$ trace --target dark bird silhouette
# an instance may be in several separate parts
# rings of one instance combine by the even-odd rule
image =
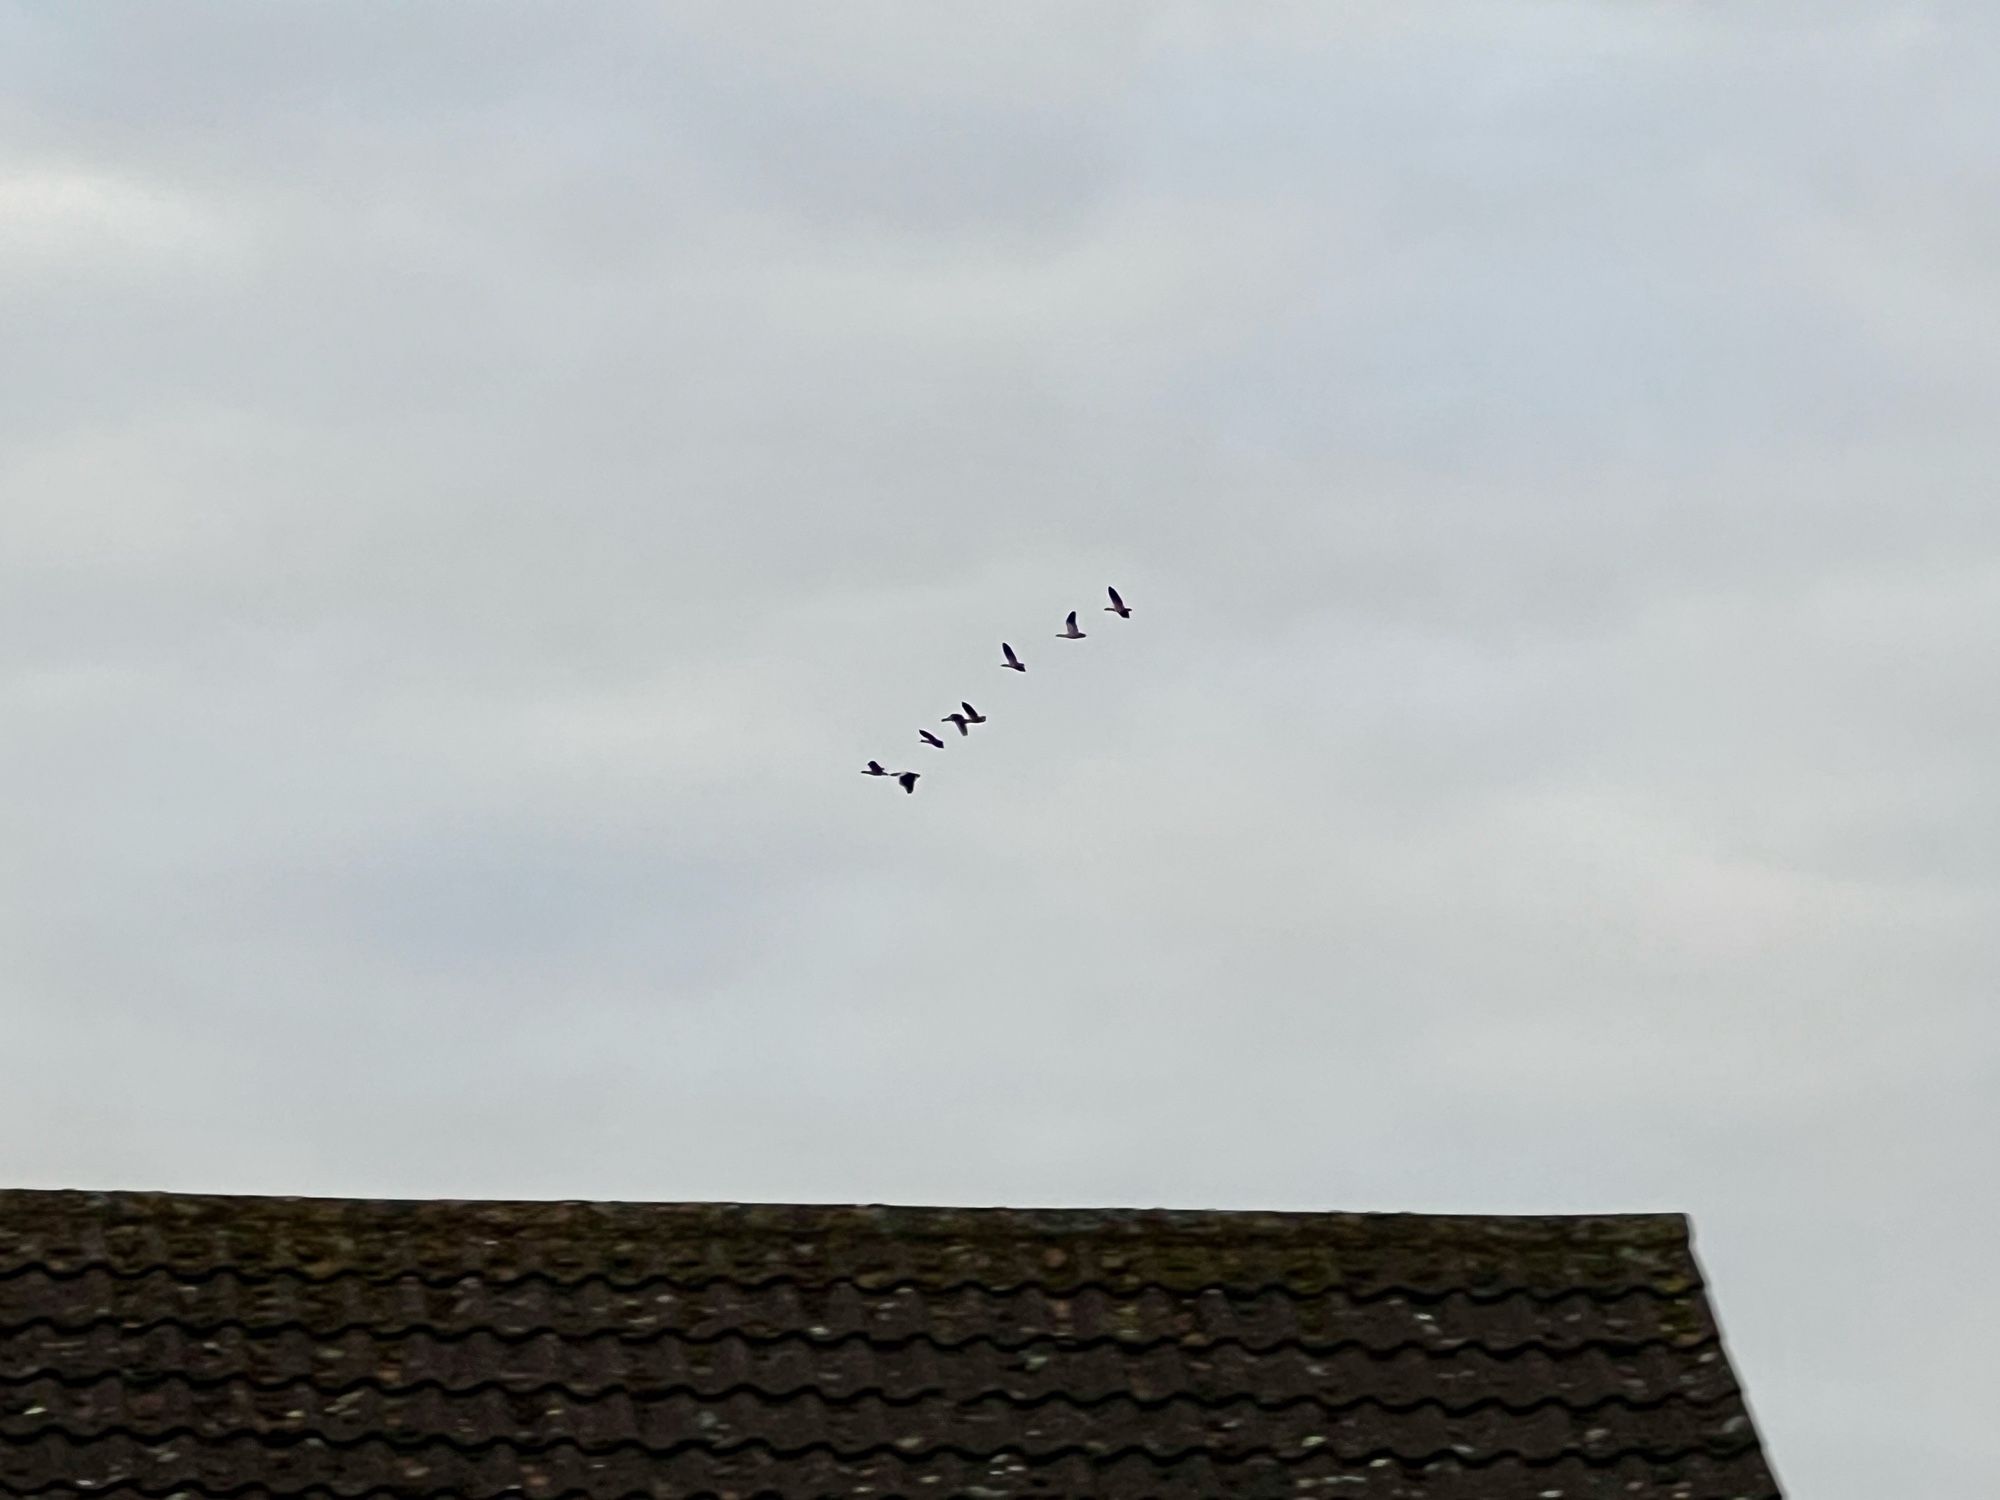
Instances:
[[[1067,615],[1065,632],[1058,632],[1058,638],[1073,639],[1080,639],[1085,638],[1085,633],[1078,628],[1076,614],[1074,610]]]
[[[906,793],[913,793],[920,774],[911,770],[902,773],[896,778]]]
[[[969,734],[969,721],[964,714],[955,713],[941,718],[941,722],[950,722],[955,724],[962,738]]]
[[[1115,587],[1107,590],[1111,603],[1106,608],[1106,612],[1116,613],[1120,618],[1129,618],[1131,611],[1125,604]]]
[[[1025,673],[1027,669],[1008,643],[1002,642],[1003,659],[1003,667]]]
[[[929,745],[936,748],[944,748],[944,742],[932,732],[923,728],[919,733],[920,740]]]
[[[979,724],[987,722],[987,716],[979,713],[970,703],[961,701],[961,705],[967,724]]]
[[[870,760],[861,774],[878,777],[892,775],[876,760]]]

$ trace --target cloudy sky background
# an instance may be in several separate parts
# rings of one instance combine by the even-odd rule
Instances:
[[[1686,1209],[1781,1477],[1821,1500],[1981,1493],[2000,1459],[1992,1354],[2000,1103],[2000,430],[2000,26],[1973,4],[754,5],[0,5],[0,1179],[12,1185],[328,1193],[1532,1211]],[[913,737],[965,695],[993,722],[940,756]],[[916,797],[854,774],[869,755],[926,772]],[[1110,581],[1137,607],[1129,624],[1097,612]],[[1050,639],[1080,605],[1088,641]]]

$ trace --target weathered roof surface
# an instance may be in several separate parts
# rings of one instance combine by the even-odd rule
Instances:
[[[1567,1218],[308,1200],[0,1191],[0,1494],[675,1497],[1339,1496],[1357,1500],[1761,1500],[1776,1495],[1676,1215]]]

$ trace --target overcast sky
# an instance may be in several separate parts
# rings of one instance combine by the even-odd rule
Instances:
[[[2000,1152],[2000,29],[1983,6],[1796,3],[713,5],[190,4],[0,5],[0,1179],[9,1185],[317,1193],[1528,1211],[1686,1210],[1781,1478],[1819,1500],[1984,1493],[1998,1464],[1994,1152]],[[992,721],[939,754],[914,738],[965,696]],[[869,756],[925,773],[916,796],[855,774]]]

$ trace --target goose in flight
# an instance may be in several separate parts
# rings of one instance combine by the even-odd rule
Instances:
[[[944,742],[932,732],[927,729],[920,729],[919,735],[920,740],[929,745],[936,748],[944,748]]]
[[[969,721],[963,713],[953,713],[942,718],[940,722],[950,722],[955,724],[962,737],[969,735]]]
[[[913,793],[920,773],[912,771],[905,771],[896,778],[906,793]]]
[[[1004,660],[1002,667],[1024,673],[1027,669],[1018,657],[1010,644],[1003,642],[1002,647]]]
[[[987,716],[980,713],[968,702],[961,701],[961,707],[967,724],[981,724],[987,722]]]
[[[878,761],[870,760],[861,774],[878,777],[891,775]]]
[[[1106,608],[1106,612],[1116,613],[1120,618],[1129,618],[1131,611],[1125,604],[1115,587],[1107,590],[1111,602]]]
[[[1077,624],[1076,611],[1072,610],[1067,616],[1065,632],[1058,632],[1058,638],[1073,639],[1083,639],[1086,634],[1079,629]]]

